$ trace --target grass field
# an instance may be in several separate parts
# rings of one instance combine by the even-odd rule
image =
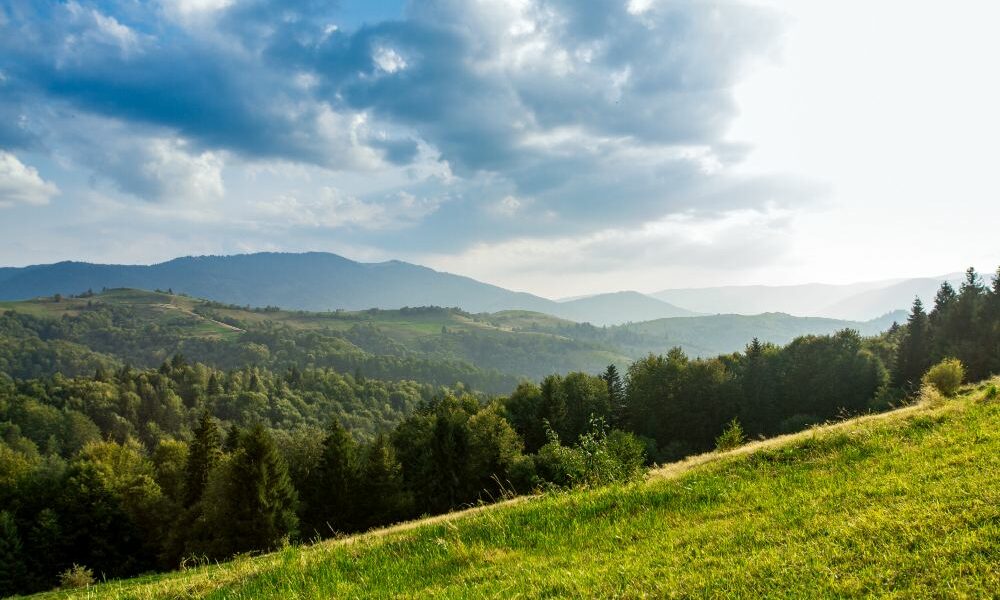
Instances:
[[[728,453],[701,456],[655,470],[644,483],[545,495],[403,525],[363,535],[171,574],[105,584],[83,591],[49,597],[112,598],[171,598],[540,597],[810,597],[995,598],[1000,587],[1000,400],[988,393],[1000,380],[965,390],[958,400],[931,402],[749,445]]]

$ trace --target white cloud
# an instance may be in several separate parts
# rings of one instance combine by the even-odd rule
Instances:
[[[65,40],[65,52],[70,55],[78,51],[79,46],[101,44],[114,46],[118,48],[124,58],[130,56],[141,50],[139,35],[129,27],[118,21],[115,17],[104,14],[93,8],[85,8],[74,0],[66,4],[66,9],[70,14],[72,19],[85,28],[82,33],[68,35]]]
[[[203,152],[199,154],[190,154],[187,150],[185,142],[177,139],[153,139],[149,145],[147,157],[140,168],[145,179],[150,182],[159,198],[167,200],[195,202],[215,200],[224,197],[225,189],[222,176],[223,160],[218,152]]]
[[[395,49],[383,47],[378,47],[373,54],[373,59],[377,67],[383,72],[389,74],[393,74],[407,68],[407,61]]]
[[[232,5],[235,0],[161,0],[161,6],[165,15],[176,22],[189,26],[210,21],[213,16]]]
[[[12,153],[0,151],[0,208],[10,207],[17,204],[42,205],[47,204],[53,196],[61,192],[55,184],[43,180],[36,169],[23,163]]]

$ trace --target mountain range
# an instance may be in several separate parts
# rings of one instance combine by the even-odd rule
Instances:
[[[753,315],[769,312],[780,312],[798,316],[808,316],[867,321],[897,310],[908,309],[917,295],[928,306],[943,281],[947,281],[957,287],[965,277],[963,273],[951,273],[935,277],[904,279],[893,279],[838,285],[816,283],[782,286],[730,286],[699,288],[666,289],[649,295],[654,298],[703,313]]]
[[[400,261],[373,263],[356,262],[334,254],[313,252],[309,253],[263,253],[226,256],[185,257],[153,265],[117,265],[66,262],[0,270],[0,299],[17,300],[59,294],[68,295],[106,288],[170,289],[176,292],[226,303],[255,306],[278,306],[291,309],[318,311],[341,309],[356,310],[371,308],[396,309],[406,306],[456,306],[473,313],[507,310],[532,310],[572,320],[605,325],[670,317],[691,316],[696,313],[633,291],[593,296],[569,302],[558,302],[523,292],[516,292],[468,278]]]
[[[0,268],[0,300],[18,300],[57,294],[69,295],[106,288],[164,289],[230,304],[318,311],[337,310],[396,309],[408,306],[456,306],[473,313],[524,310],[539,312],[578,322],[587,322],[600,326],[712,314],[752,315],[770,312],[860,321],[867,321],[910,306],[915,295],[930,303],[941,281],[961,282],[961,273],[932,278],[896,279],[843,285],[809,284],[790,286],[737,286],[667,289],[648,295],[632,291],[614,292],[557,301],[400,261],[362,263],[331,253],[311,252],[307,253],[263,253],[222,256],[184,257],[153,265],[117,265],[67,261],[53,264]]]

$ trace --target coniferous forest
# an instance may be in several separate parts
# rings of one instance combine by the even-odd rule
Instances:
[[[180,342],[166,329],[138,332],[114,326],[115,314],[96,312],[105,333],[72,319],[50,320],[8,311],[0,320],[0,595],[52,589],[74,565],[86,566],[99,578],[118,578],[274,549],[286,544],[336,536],[521,494],[642,477],[643,466],[711,450],[734,420],[749,437],[766,437],[909,402],[929,367],[948,357],[960,360],[970,381],[1000,373],[1000,271],[987,283],[971,268],[959,289],[943,284],[931,307],[916,301],[907,320],[872,338],[847,329],[831,335],[801,337],[782,347],[750,339],[744,351],[711,358],[691,358],[677,348],[598,373],[572,372],[527,382],[460,363],[422,361],[409,355],[387,359],[347,352],[348,346],[289,329],[269,329],[285,352],[264,355],[262,346]],[[157,345],[170,347],[173,353],[153,365]]]

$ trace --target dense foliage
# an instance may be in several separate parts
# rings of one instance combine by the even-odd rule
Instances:
[[[855,330],[798,338],[782,348],[753,340],[744,351],[709,359],[692,359],[679,349],[643,357],[621,372],[613,365],[599,375],[575,372],[518,384],[508,396],[492,398],[459,385],[442,389],[432,373],[416,380],[374,377],[354,363],[316,365],[323,355],[304,332],[267,325],[239,336],[241,345],[252,332],[259,346],[241,359],[220,340],[172,337],[169,324],[137,331],[110,306],[55,320],[8,313],[0,319],[2,360],[0,373],[0,593],[51,588],[76,563],[106,579],[275,548],[285,543],[346,533],[551,486],[597,485],[637,477],[645,460],[668,460],[887,406],[914,391],[932,363],[951,357],[966,365],[970,379],[1000,372],[1000,272],[989,289],[972,270],[958,292],[944,284],[929,315],[917,301],[908,322],[876,338],[862,338]],[[155,369],[122,365],[123,346],[142,365],[159,357],[158,343],[172,350],[195,350],[199,363],[175,353]],[[55,340],[83,353],[38,354]]]

